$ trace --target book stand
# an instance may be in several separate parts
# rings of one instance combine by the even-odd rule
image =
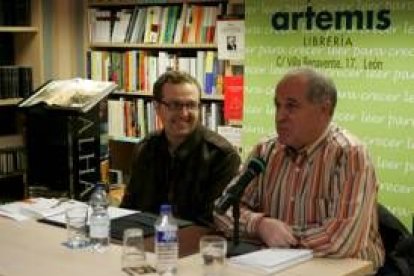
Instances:
[[[115,83],[76,78],[75,79],[48,81],[41,86],[31,95],[20,103],[19,107],[25,111],[26,117],[27,171],[27,190],[26,195],[33,197],[43,196],[48,197],[68,197],[80,200],[88,198],[94,184],[100,180],[100,102],[117,87]],[[38,194],[34,193],[35,190],[44,192]]]
[[[100,180],[100,134],[99,105],[94,106],[88,113],[82,113],[71,111],[47,109],[41,105],[37,105],[32,107],[25,109],[26,121],[27,167],[27,183],[26,187],[44,187],[48,192],[43,196],[65,196],[81,200],[88,196],[92,186],[95,183]]]

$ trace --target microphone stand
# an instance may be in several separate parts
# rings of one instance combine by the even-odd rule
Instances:
[[[233,247],[235,248],[239,246],[240,242],[239,232],[240,216],[240,199],[238,198],[234,201],[233,206],[232,213],[234,221],[233,238]]]
[[[233,220],[234,218],[233,234],[232,241],[227,251],[227,257],[230,257],[248,253],[251,252],[256,251],[260,249],[260,247],[251,243],[244,242],[240,242],[240,233],[239,229],[240,219],[240,198],[235,198],[235,199],[232,205],[233,209],[232,210]]]

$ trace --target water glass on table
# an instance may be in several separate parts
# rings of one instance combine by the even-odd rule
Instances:
[[[67,239],[66,244],[69,248],[73,249],[77,249],[86,247],[89,243],[86,232],[87,216],[87,212],[88,208],[85,204],[85,206],[78,206],[72,207],[67,209],[65,213],[66,224],[67,234]]]
[[[202,258],[203,266],[203,276],[217,276],[224,275],[223,273],[225,262],[226,255],[227,251],[227,242],[225,238],[220,236],[212,235],[203,236],[200,240],[200,254]]]
[[[144,247],[144,243],[143,230],[139,228],[129,228],[124,231],[123,238],[123,245],[122,249],[121,262],[122,270],[129,275],[143,274],[153,272],[155,272],[155,269],[149,265],[146,261],[145,251]]]

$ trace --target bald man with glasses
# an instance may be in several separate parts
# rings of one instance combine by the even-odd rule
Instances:
[[[160,131],[150,134],[136,146],[131,171],[131,178],[122,201],[121,207],[156,213],[162,203],[170,203],[173,207],[174,216],[193,221],[198,224],[204,225],[212,222],[212,216],[213,202],[221,193],[224,188],[237,172],[240,164],[240,158],[236,150],[226,139],[214,132],[209,130],[200,124],[200,102],[201,88],[196,79],[186,73],[177,71],[168,71],[159,77],[154,85],[153,90],[156,112],[165,127]]]

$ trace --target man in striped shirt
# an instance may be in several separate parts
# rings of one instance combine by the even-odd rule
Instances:
[[[251,153],[249,159],[259,157],[266,161],[266,167],[263,173],[251,181],[241,199],[242,204],[241,208],[240,229],[241,235],[260,240],[270,247],[299,247],[312,249],[317,257],[353,257],[372,261],[375,269],[384,263],[384,251],[378,228],[377,205],[377,181],[374,168],[366,148],[353,136],[331,122],[337,100],[336,89],[332,81],[325,76],[309,68],[299,68],[288,72],[277,85],[274,101],[276,109],[275,123],[278,135],[257,145]],[[233,226],[231,211],[222,216],[215,214],[216,225],[227,234],[231,234]],[[228,187],[235,184],[239,177],[235,177]]]

